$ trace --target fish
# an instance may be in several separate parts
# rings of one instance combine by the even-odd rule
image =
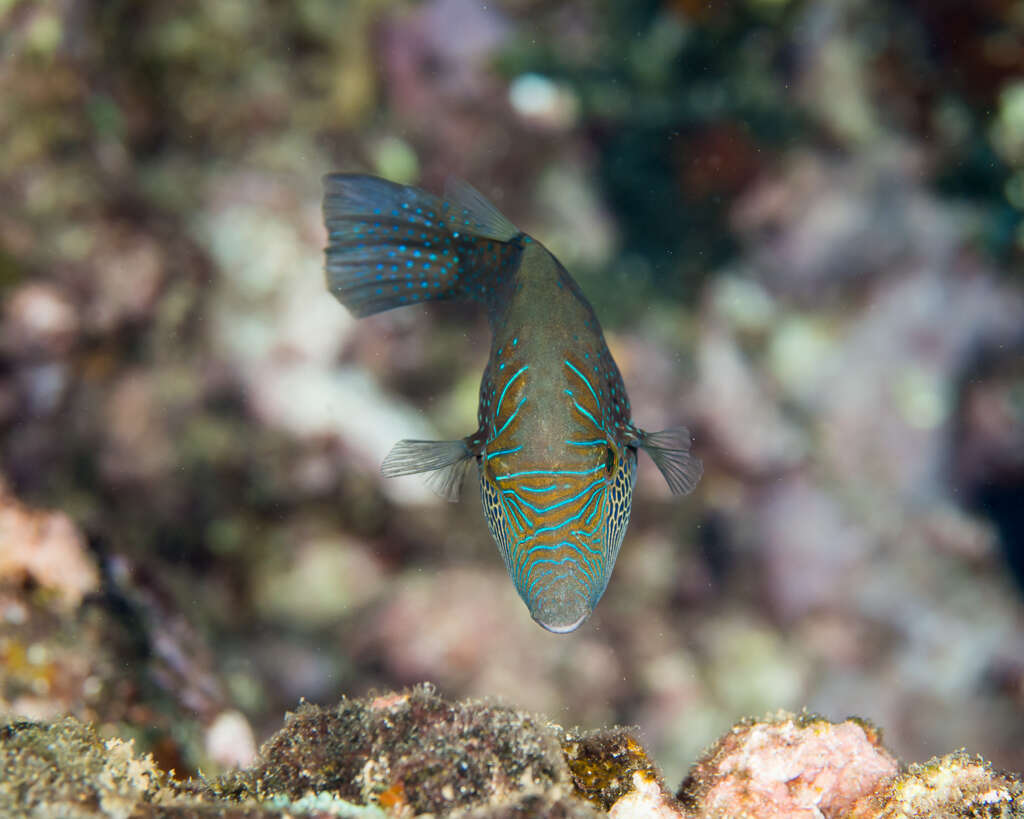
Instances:
[[[621,373],[610,353],[595,311],[567,270],[540,242],[516,228],[478,191],[462,180],[449,180],[443,197],[368,174],[331,173],[324,177],[323,215],[328,235],[324,264],[328,289],[356,318],[427,301],[460,300],[478,303],[486,310],[492,339],[479,393],[478,428],[466,437],[451,441],[401,440],[381,463],[385,477],[424,473],[438,494],[455,501],[470,464],[476,463],[485,521],[510,577],[534,621],[552,633],[572,633],[591,615],[607,586],[629,522],[639,449],[650,455],[674,495],[690,494],[702,476],[702,461],[691,453],[691,435],[684,426],[650,433],[635,426]]]

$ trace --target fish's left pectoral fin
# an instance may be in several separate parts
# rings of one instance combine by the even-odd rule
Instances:
[[[386,478],[430,472],[427,483],[433,491],[450,502],[458,500],[465,473],[474,455],[463,440],[447,441],[407,440],[397,443],[382,462],[381,471]]]
[[[690,453],[691,437],[689,430],[683,426],[652,433],[638,431],[638,445],[648,453],[664,477],[673,494],[684,495],[693,491],[703,474],[703,465],[700,459]]]

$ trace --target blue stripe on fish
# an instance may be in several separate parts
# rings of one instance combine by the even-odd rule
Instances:
[[[460,299],[484,303],[493,335],[490,357],[481,382],[477,432],[457,442],[401,441],[386,458],[382,469],[387,476],[431,471],[440,492],[454,499],[468,463],[476,459],[485,520],[509,575],[536,622],[559,634],[576,629],[592,611],[607,585],[629,521],[638,449],[647,450],[674,493],[689,492],[701,476],[701,463],[689,453],[689,433],[683,428],[650,434],[633,426],[622,377],[607,347],[596,316],[575,281],[545,248],[520,232],[469,185],[452,184],[443,198],[372,177],[338,174],[325,177],[326,269],[330,290],[357,316],[427,300]]]

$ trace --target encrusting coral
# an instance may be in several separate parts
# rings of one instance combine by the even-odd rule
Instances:
[[[102,740],[93,729],[72,718],[66,718],[51,723],[13,722],[0,726],[0,816],[94,816],[127,817],[133,815],[139,805],[155,805],[172,797],[173,793],[165,786],[166,776],[149,756],[137,757],[131,744],[118,739]]]
[[[99,572],[87,552],[83,536],[64,512],[34,510],[23,504],[11,494],[2,476],[0,476],[0,580],[30,580],[54,596],[57,609],[74,609],[88,593],[96,591],[99,586]]]
[[[879,732],[869,724],[854,719],[835,724],[818,716],[780,713],[761,721],[749,720],[736,724],[694,765],[679,792],[680,799],[698,813],[714,816],[801,817],[846,816],[859,799],[900,773],[898,761],[882,746]]]
[[[214,788],[221,793],[262,800],[283,795],[297,799],[310,792],[329,791],[350,802],[394,808],[407,806],[416,813],[441,813],[505,800],[522,792],[571,791],[569,773],[554,732],[540,720],[516,711],[478,702],[449,703],[437,696],[430,687],[422,686],[407,692],[344,701],[332,710],[305,704],[287,718],[285,726],[260,749],[262,758],[254,767],[220,781]]]
[[[630,730],[617,728],[588,732],[567,731],[538,717],[485,701],[448,702],[430,686],[346,700],[329,709],[303,703],[262,747],[256,765],[215,779],[180,782],[121,739],[101,739],[93,728],[70,718],[51,723],[22,721],[0,726],[0,816],[143,817],[402,817],[425,815],[504,819],[539,816],[572,819],[651,817],[845,817],[880,819],[903,817],[1024,817],[1024,788],[1019,777],[992,771],[984,761],[961,752],[904,770],[882,744],[877,730],[859,719],[834,723],[817,716],[784,714],[738,723],[695,764],[675,799],[664,787],[658,769]]]
[[[994,771],[985,760],[961,751],[935,758],[926,763],[910,765],[905,773],[891,780],[879,792],[861,801],[851,815],[851,819],[897,819],[916,816],[973,817],[1024,817],[1024,786],[1019,776]]]

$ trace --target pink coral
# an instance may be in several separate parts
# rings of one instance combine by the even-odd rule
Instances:
[[[875,791],[884,782],[900,772],[897,760],[881,746],[877,731],[860,721],[850,720],[836,724],[823,719],[803,717],[783,713],[768,721],[739,724],[723,737],[694,767],[680,794],[685,803],[702,805],[704,816],[741,816],[769,819],[776,817],[837,817],[847,814],[860,798]]]
[[[32,510],[22,504],[10,494],[5,484],[0,478],[0,582],[12,580],[19,583],[29,578],[40,586],[55,591],[60,599],[70,607],[78,606],[85,594],[97,589],[99,581],[97,568],[86,550],[84,539],[72,522],[64,513]]]

